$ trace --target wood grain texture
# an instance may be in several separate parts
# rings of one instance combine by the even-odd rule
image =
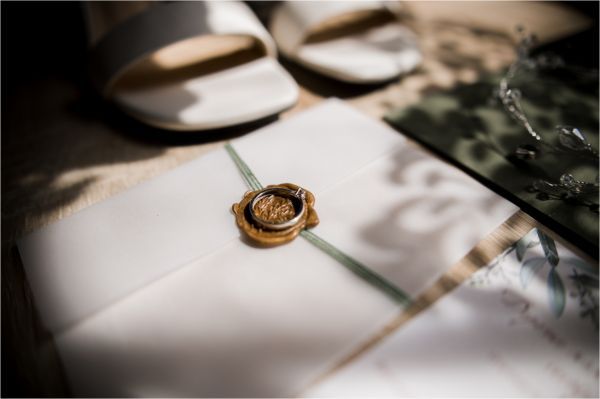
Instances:
[[[85,66],[75,57],[70,65],[48,59],[44,73],[28,76],[3,91],[2,180],[2,342],[3,396],[68,396],[69,392],[51,336],[40,323],[15,245],[18,237],[68,216],[221,146],[225,140],[246,134],[271,120],[225,130],[183,134],[167,132],[145,126],[128,118],[89,91],[83,79]],[[378,119],[389,109],[414,103],[433,90],[475,80],[483,73],[498,71],[513,60],[514,37],[504,26],[499,28],[490,16],[501,10],[506,21],[523,21],[529,30],[537,33],[543,38],[554,38],[563,34],[584,27],[588,20],[553,3],[493,3],[494,13],[490,13],[489,3],[460,4],[460,12],[448,3],[407,3],[405,22],[418,34],[425,57],[423,65],[413,74],[381,85],[361,87],[336,82],[319,76],[283,59],[282,63],[301,85],[299,104],[282,114],[280,118],[287,118],[329,96],[341,97],[358,110]],[[500,252],[532,226],[533,220],[519,213],[484,240],[418,299],[417,303],[346,360],[351,360],[457,285],[474,271]],[[17,19],[12,26],[19,24],[35,30],[31,35],[45,35],[49,30],[29,24],[29,19],[44,21],[39,8],[30,7],[26,12],[16,13],[15,6],[3,8],[3,22],[12,16]],[[14,71],[20,67],[18,57],[3,58],[3,70]],[[18,47],[20,38],[3,29],[3,41]]]

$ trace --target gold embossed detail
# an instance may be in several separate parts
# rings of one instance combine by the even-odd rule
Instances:
[[[257,216],[266,221],[272,223],[282,223],[292,219],[295,215],[294,205],[290,199],[281,197],[274,195],[270,195],[259,200],[254,207],[254,211]]]
[[[305,193],[305,200],[306,211],[296,224],[284,230],[274,231],[262,229],[253,224],[249,217],[247,208],[256,195],[257,195],[263,190],[252,191],[246,192],[242,200],[238,203],[233,204],[232,209],[236,217],[236,222],[241,232],[254,243],[263,246],[272,246],[286,243],[292,240],[305,228],[310,228],[316,226],[319,222],[317,214],[313,208],[315,201],[314,195],[302,187],[302,189]],[[296,216],[294,207],[291,200],[274,195],[270,195],[258,201],[255,205],[254,212],[260,217],[270,222],[279,223],[290,220]],[[278,187],[285,188],[297,191],[300,187],[290,183],[275,185],[270,185],[265,188],[274,188]]]

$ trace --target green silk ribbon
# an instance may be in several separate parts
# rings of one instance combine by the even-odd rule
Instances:
[[[299,234],[309,242],[339,262],[352,272],[380,290],[394,301],[403,305],[407,305],[411,303],[410,297],[399,288],[380,275],[371,270],[353,258],[341,251],[312,232],[305,229]],[[246,163],[242,159],[228,141],[225,145],[225,149],[233,160],[247,184],[253,191],[262,189],[263,187]]]

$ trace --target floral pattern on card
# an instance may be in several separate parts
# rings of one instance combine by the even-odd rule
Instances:
[[[577,301],[579,308],[579,314],[581,318],[588,319],[597,331],[599,326],[598,317],[598,296],[599,289],[598,268],[577,257],[571,253],[563,250],[559,251],[555,242],[550,236],[535,227],[527,234],[508,248],[488,265],[474,275],[469,281],[470,286],[489,286],[495,284],[498,278],[502,281],[510,283],[514,287],[526,290],[535,278],[545,281],[547,296],[548,309],[557,319],[561,317],[565,309],[567,301]]]

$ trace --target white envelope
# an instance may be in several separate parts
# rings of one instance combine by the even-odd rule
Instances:
[[[266,249],[250,247],[241,240],[230,208],[248,189],[226,150],[220,149],[31,234],[20,241],[19,248],[39,312],[53,333],[75,395],[117,396],[293,396],[403,310],[388,297],[302,238],[280,247]],[[330,100],[285,121],[278,122],[231,143],[263,185],[292,182],[314,192],[321,224],[312,231],[392,282],[413,297],[518,209],[457,170],[407,145],[402,135],[336,100]]]

